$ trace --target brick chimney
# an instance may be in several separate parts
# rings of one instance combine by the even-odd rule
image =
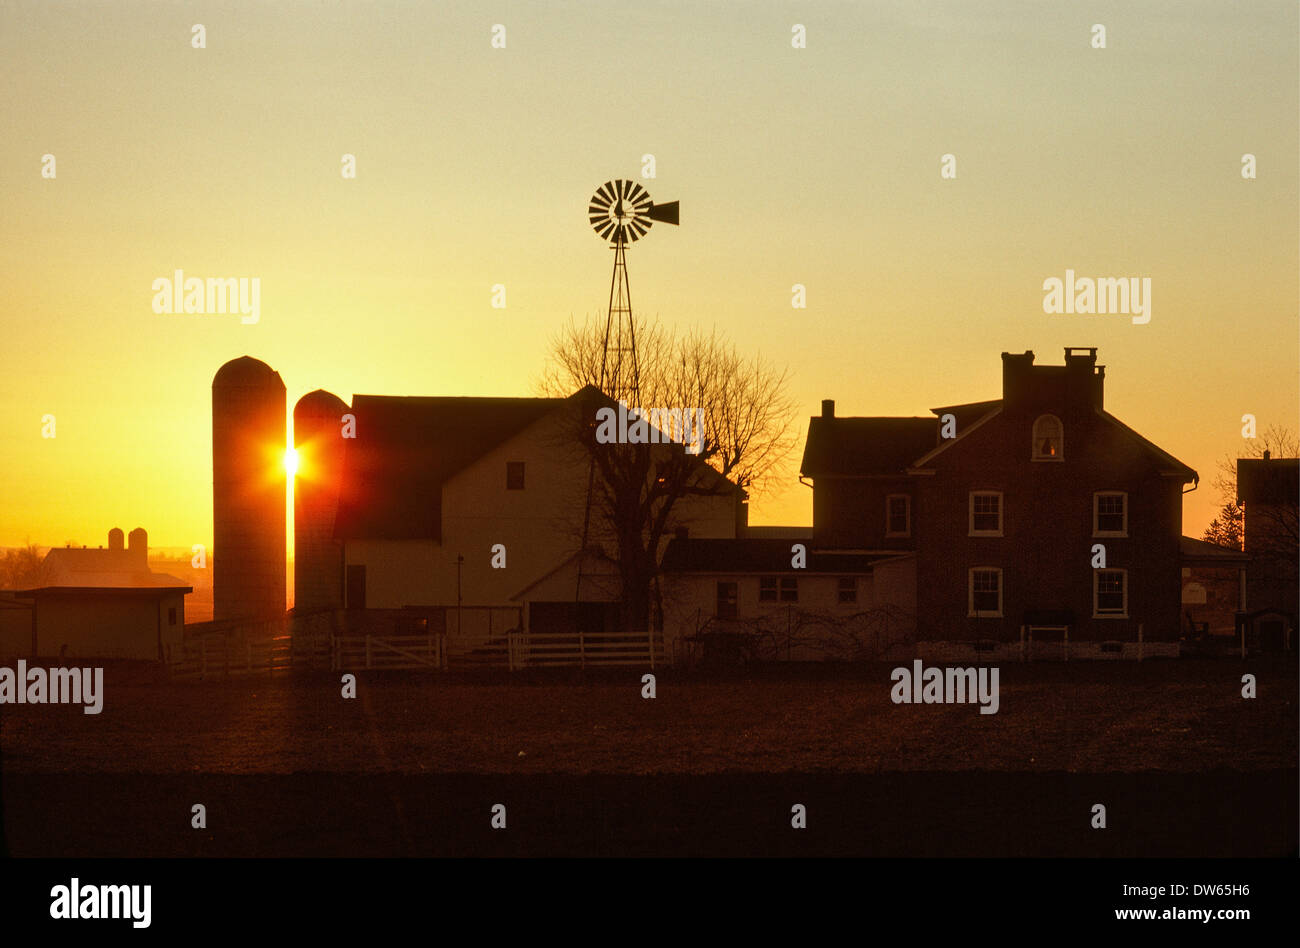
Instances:
[[[823,399],[821,403],[822,407],[821,413],[821,417],[826,418],[835,418],[835,403],[833,399]]]
[[[1104,408],[1104,366],[1096,366],[1097,348],[1065,347],[1065,361],[1068,393],[1070,397],[1084,401],[1099,409]]]
[[[1027,350],[1021,355],[1005,352],[1001,353],[1003,365],[1002,399],[1006,406],[1011,406],[1023,400],[1030,390],[1030,382],[1033,370],[1035,357],[1032,351]]]

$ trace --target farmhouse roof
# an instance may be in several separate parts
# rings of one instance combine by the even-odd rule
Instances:
[[[910,463],[934,448],[938,431],[936,419],[923,417],[836,417],[815,416],[811,418],[801,466],[801,474],[812,477],[838,475],[875,475],[904,474]]]

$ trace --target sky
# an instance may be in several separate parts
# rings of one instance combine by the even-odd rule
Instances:
[[[155,547],[212,543],[210,379],[225,360],[251,354],[280,372],[292,403],[317,387],[340,394],[531,396],[551,341],[569,317],[603,316],[613,255],[585,221],[594,187],[616,176],[638,180],[658,202],[681,201],[681,226],[658,225],[627,253],[636,309],[680,329],[717,327],[741,349],[789,367],[801,438],[778,489],[751,502],[751,524],[810,524],[812,492],[796,481],[806,419],[833,397],[839,415],[926,415],[930,407],[999,397],[1002,351],[1034,350],[1040,363],[1060,364],[1064,346],[1098,347],[1108,410],[1201,473],[1202,487],[1185,498],[1184,533],[1198,537],[1218,505],[1211,483],[1218,458],[1241,451],[1242,414],[1297,429],[1300,18],[1295,2],[1221,3],[866,2],[704,3],[69,3],[8,0],[0,7],[0,288],[0,545],[102,543],[109,528],[145,526]],[[1151,320],[1043,312],[1044,279],[1078,275],[1151,278]],[[258,278],[261,314],[254,324],[235,314],[155,314],[153,281],[180,269],[188,276]],[[806,286],[806,309],[791,307],[793,284]],[[956,178],[940,177],[943,155],[956,156]],[[342,155],[356,156],[356,178],[341,175]],[[1240,174],[1245,153],[1256,157],[1257,178]],[[1106,48],[1093,48],[1093,24],[1105,25]],[[506,307],[492,307],[493,285],[505,284]],[[54,154],[56,178],[42,177],[43,155]],[[205,49],[192,47],[194,23],[205,26]],[[645,154],[655,156],[655,178],[641,177]],[[792,46],[794,24],[805,27],[806,47]],[[495,24],[505,26],[505,48],[492,47]]]

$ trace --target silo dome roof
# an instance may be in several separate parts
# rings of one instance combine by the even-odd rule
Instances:
[[[294,414],[295,418],[308,415],[326,415],[333,416],[342,411],[346,411],[348,406],[339,396],[322,389],[318,389],[304,395],[299,399],[294,408]]]
[[[248,355],[226,362],[217,372],[213,380],[213,388],[224,387],[275,387],[284,388],[283,383],[278,373],[265,363]]]

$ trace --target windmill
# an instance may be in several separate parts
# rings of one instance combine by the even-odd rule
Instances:
[[[639,379],[630,291],[626,265],[626,247],[647,234],[654,222],[679,225],[679,201],[656,204],[641,185],[631,180],[622,179],[606,182],[597,189],[590,200],[588,211],[590,224],[602,239],[609,241],[614,252],[614,260],[598,387],[604,394],[631,407],[639,407]],[[595,473],[595,458],[590,463],[582,538],[578,559],[575,604],[581,604],[584,559],[588,544]],[[581,621],[579,617],[580,651],[585,654]],[[580,612],[580,605],[576,605],[575,612]]]

